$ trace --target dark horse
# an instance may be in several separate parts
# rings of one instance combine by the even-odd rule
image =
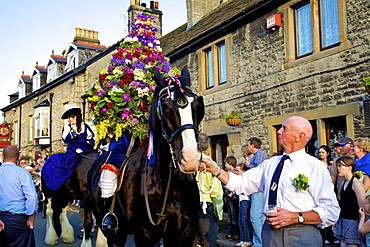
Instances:
[[[49,245],[54,245],[58,244],[58,237],[61,237],[63,242],[68,243],[74,243],[74,231],[68,220],[67,215],[66,215],[68,207],[75,199],[84,200],[85,204],[84,211],[84,237],[81,246],[92,246],[90,235],[92,227],[92,221],[91,204],[87,190],[87,174],[98,153],[91,153],[86,156],[84,154],[80,163],[79,163],[69,179],[61,186],[57,190],[53,191],[48,188],[44,180],[42,180],[42,186],[46,201],[46,205],[47,223],[46,228],[45,243]]]
[[[198,97],[190,89],[190,75],[185,67],[180,78],[168,78],[164,79],[156,72],[155,79],[157,85],[151,105],[150,116],[150,126],[153,139],[154,156],[155,160],[153,164],[149,164],[147,153],[150,138],[146,139],[136,151],[121,168],[123,172],[121,188],[116,192],[116,202],[114,212],[119,219],[117,232],[109,230],[104,231],[109,246],[124,246],[128,235],[133,233],[136,246],[145,247],[153,246],[163,240],[164,246],[182,246],[186,247],[193,246],[195,242],[198,222],[199,193],[194,174],[198,169],[201,158],[197,143],[199,125],[204,116],[204,105],[202,97]],[[88,176],[88,184],[94,206],[93,211],[100,228],[103,215],[103,206],[100,189],[98,185],[100,174],[98,165],[94,164]]]

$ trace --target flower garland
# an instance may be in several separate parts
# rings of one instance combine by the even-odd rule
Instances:
[[[140,140],[147,136],[149,113],[149,109],[156,85],[153,79],[155,67],[163,76],[178,76],[179,70],[173,67],[169,64],[169,59],[165,57],[160,46],[160,42],[155,36],[157,29],[153,25],[155,18],[145,13],[137,15],[134,23],[131,27],[131,33],[124,39],[106,67],[102,69],[91,89],[87,91],[90,108],[90,112],[93,116],[93,122],[96,127],[97,137],[95,142],[97,147],[100,140],[105,138],[109,128],[113,129],[117,140],[121,136],[123,130],[128,130],[134,137],[138,137]]]

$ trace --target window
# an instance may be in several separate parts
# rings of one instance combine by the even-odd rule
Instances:
[[[228,71],[227,54],[227,40],[219,40],[202,49],[201,59],[202,69],[203,67],[202,74],[202,89],[204,90],[216,87],[223,84],[227,82]]]
[[[47,83],[54,79],[55,77],[54,73],[56,64],[55,63],[51,64],[48,68],[47,77]]]
[[[28,130],[29,141],[33,142],[31,141],[33,141],[33,136],[34,132],[33,127],[33,121],[34,123],[33,115],[31,115],[28,117],[28,121],[29,131]]]
[[[37,74],[33,77],[33,91],[34,91],[40,88],[40,76],[41,75]]]
[[[344,0],[294,0],[290,0],[284,14],[285,23],[286,43],[287,47],[286,58],[287,62],[284,66],[288,68],[297,64],[321,58],[321,57],[336,53],[349,48],[351,43],[347,40],[346,29],[346,4]]]
[[[312,30],[311,23],[310,4],[308,3],[303,6],[296,9],[296,28],[297,52],[297,57],[308,54],[312,52]]]
[[[214,86],[213,73],[213,54],[211,49],[207,49],[209,50],[205,51],[206,57],[206,78],[207,88],[210,88]]]
[[[227,78],[226,63],[226,47],[224,42],[217,46],[218,50],[218,61],[219,79],[219,83],[222,84],[227,82]]]
[[[26,96],[26,83],[23,83],[18,86],[19,94],[19,98],[21,98],[25,96]]]
[[[18,138],[19,138],[18,134],[19,132],[18,121],[15,121],[13,127],[13,131],[12,142],[15,144],[13,145],[18,144]]]
[[[338,44],[340,42],[339,35],[339,17],[338,4],[338,0],[321,0],[320,3],[321,29],[321,32],[322,48],[330,47],[330,46]]]
[[[70,52],[67,57],[67,63],[65,69],[67,71],[69,71],[75,68],[75,63],[76,55],[77,53],[75,49],[74,51]]]
[[[36,138],[41,137],[48,137],[49,135],[48,128],[49,130],[49,107],[40,107],[35,109],[35,115],[34,113],[35,122],[35,136]]]

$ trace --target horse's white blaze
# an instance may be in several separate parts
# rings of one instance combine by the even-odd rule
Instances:
[[[107,240],[107,239],[103,234],[100,228],[98,228],[96,243],[96,247],[108,247]]]
[[[73,243],[74,241],[74,232],[73,228],[70,223],[67,216],[67,209],[70,207],[68,206],[64,208],[63,208],[62,212],[60,216],[60,221],[62,229],[61,237],[64,243]]]
[[[185,166],[181,168],[184,168],[183,172],[193,172],[197,170],[199,165],[200,157],[200,152],[198,151],[196,138],[195,137],[195,133],[193,129],[187,129],[181,132],[183,143],[182,156],[181,163]],[[189,103],[185,108],[179,108],[179,110],[181,125],[189,124],[193,124],[192,111],[191,104],[195,98],[191,97],[186,97]]]
[[[58,239],[56,232],[53,226],[52,219],[53,211],[51,207],[51,199],[47,199],[48,201],[46,208],[47,221],[46,226],[46,232],[44,242],[48,245],[54,245],[58,244],[57,238]]]

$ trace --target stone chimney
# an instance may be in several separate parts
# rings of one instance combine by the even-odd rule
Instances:
[[[96,44],[99,45],[100,43],[99,39],[98,38],[98,32],[96,31],[85,29],[79,28],[75,28],[76,32],[75,39],[74,37],[74,42],[79,41]]]
[[[221,1],[219,0],[201,0],[203,1],[195,0],[186,0],[187,12],[187,21],[188,27],[192,25],[210,12],[216,8],[220,6]]]
[[[144,2],[140,6],[140,0],[130,0],[130,6],[128,9],[128,29],[129,31],[131,26],[134,22],[135,17],[143,12],[147,12],[148,13],[155,18],[155,22],[154,25],[158,30],[156,34],[156,38],[161,38],[162,34],[162,16],[163,14],[161,10],[159,10],[159,2],[157,1],[150,1],[150,4],[149,9]]]

